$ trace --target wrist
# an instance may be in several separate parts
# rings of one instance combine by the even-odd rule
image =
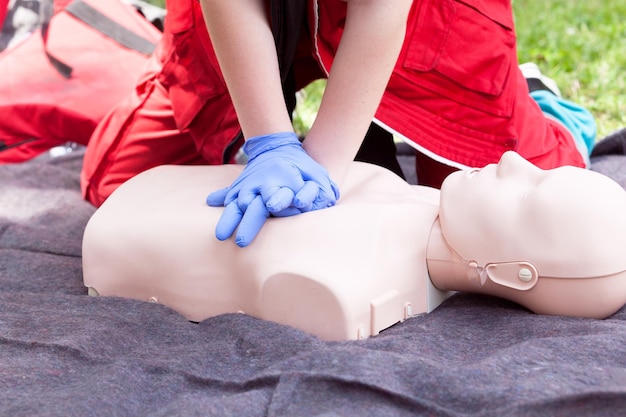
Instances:
[[[333,136],[328,135],[325,137],[310,132],[303,144],[304,151],[313,159],[321,165],[326,168],[330,177],[339,185],[341,185],[354,158],[359,147],[357,140],[353,145],[348,138],[341,141],[336,141],[326,139]]]
[[[302,146],[298,137],[293,131],[288,131],[286,132],[282,132],[271,134],[257,136],[247,139],[243,147],[243,150],[250,160],[263,153],[284,146],[291,146],[302,147]]]

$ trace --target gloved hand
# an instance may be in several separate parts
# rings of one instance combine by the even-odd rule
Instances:
[[[243,148],[248,158],[247,165],[231,186],[211,193],[206,200],[208,205],[226,207],[216,227],[216,237],[220,240],[228,239],[237,229],[235,241],[241,248],[249,245],[256,236],[269,216],[289,216],[333,206],[339,197],[338,187],[329,177],[327,170],[311,158],[304,150],[296,134],[292,132],[286,132],[254,137],[247,140]]]

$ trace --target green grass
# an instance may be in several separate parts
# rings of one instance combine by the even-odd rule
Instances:
[[[598,126],[599,139],[617,129],[626,126],[626,1],[620,0],[587,1],[575,0],[515,0],[513,4],[515,16],[518,41],[518,54],[520,62],[531,61],[536,62],[544,73],[556,81],[565,97],[586,107],[595,115]]]
[[[153,4],[160,7],[165,7],[165,0],[146,0],[146,2]]]
[[[595,115],[598,125],[598,138],[602,137],[626,125],[626,0],[583,1],[579,0],[513,0],[518,42],[519,62],[533,61],[537,63],[545,74],[555,79],[565,97],[586,107]],[[299,93],[299,103],[293,123],[300,134],[304,134],[312,122],[324,88],[324,82],[316,82]],[[164,5],[164,0],[150,0],[155,4]]]

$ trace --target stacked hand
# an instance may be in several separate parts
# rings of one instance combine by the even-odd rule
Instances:
[[[235,241],[241,248],[249,245],[256,236],[269,216],[290,216],[305,212],[321,209],[334,205],[339,197],[338,187],[329,177],[327,170],[311,158],[304,150],[295,133],[291,132],[259,136],[248,139],[244,145],[244,151],[248,157],[247,165],[231,186],[211,193],[207,198],[207,204],[211,206],[225,206],[224,211],[216,227],[216,237],[220,240],[228,239],[237,229]]]

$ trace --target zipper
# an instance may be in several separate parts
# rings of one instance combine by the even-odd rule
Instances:
[[[8,145],[5,141],[1,140],[0,141],[0,152],[6,151],[34,141],[38,140],[38,138],[31,138],[16,142],[10,145]]]

